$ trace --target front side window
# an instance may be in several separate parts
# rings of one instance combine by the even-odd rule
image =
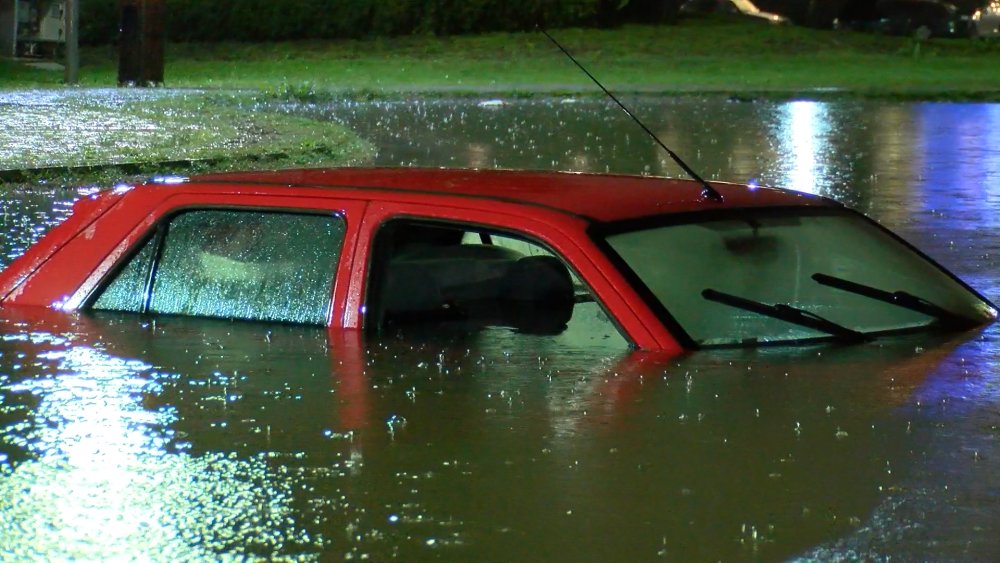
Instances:
[[[158,230],[100,293],[92,305],[93,309],[325,325],[330,308],[333,282],[346,227],[343,218],[334,216],[251,211],[203,210],[182,213]]]
[[[988,321],[997,314],[991,304],[936,265],[860,215],[844,210],[829,211],[789,210],[741,210],[728,215],[686,222],[616,229],[603,240],[669,322],[674,322],[699,346],[751,345],[821,339],[865,340],[873,334],[941,326],[968,327]]]
[[[587,286],[564,261],[542,245],[523,237],[474,225],[398,219],[383,226],[375,239],[367,301],[366,326],[370,331],[385,333],[414,330],[476,332],[484,328],[509,328],[520,334],[558,337],[560,343],[573,346],[625,348],[629,345]]]

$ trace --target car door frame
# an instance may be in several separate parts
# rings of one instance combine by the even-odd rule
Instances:
[[[590,223],[582,218],[539,208],[527,209],[523,206],[500,202],[464,205],[400,200],[373,200],[366,209],[360,225],[354,262],[347,282],[349,288],[341,319],[334,318],[331,324],[359,330],[364,329],[368,286],[373,271],[372,254],[375,237],[384,225],[393,220],[406,219],[456,223],[496,230],[521,236],[547,248],[561,258],[586,284],[625,338],[635,348],[661,350],[679,354],[685,350],[678,341],[664,326],[622,275],[589,238],[586,233]]]

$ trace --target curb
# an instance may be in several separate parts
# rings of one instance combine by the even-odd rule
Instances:
[[[107,171],[115,170],[119,171],[124,175],[137,175],[147,173],[154,168],[167,167],[190,168],[198,164],[214,165],[226,160],[220,158],[208,160],[185,160],[153,162],[105,164],[72,166],[59,166],[19,169],[0,170],[0,182],[17,183],[29,183],[43,179],[63,177],[77,177],[87,175],[92,175]]]
[[[28,183],[55,178],[69,177],[93,176],[104,172],[115,171],[124,176],[146,175],[161,172],[165,169],[189,170],[196,167],[216,167],[236,159],[229,157],[218,157],[202,159],[186,159],[162,161],[115,163],[72,166],[58,166],[18,169],[10,169],[0,170],[0,182],[9,183]],[[252,162],[278,161],[290,157],[285,153],[267,153],[255,155],[240,155],[236,158]]]

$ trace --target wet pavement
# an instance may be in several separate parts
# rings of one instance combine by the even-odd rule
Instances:
[[[241,559],[683,561],[718,560],[997,560],[1000,543],[1000,326],[956,335],[911,335],[859,345],[702,352],[675,359],[609,348],[567,351],[552,340],[494,329],[459,341],[429,334],[423,339],[370,341],[315,329],[250,323],[5,311],[0,321],[0,559]],[[862,209],[918,246],[996,302],[1000,293],[1000,106],[987,104],[745,103],[693,98],[636,100],[636,109],[669,144],[707,177],[778,184],[834,197]],[[675,173],[670,163],[620,115],[598,101],[547,99],[531,101],[480,100],[283,106],[286,112],[346,123],[376,143],[381,164],[526,167],[590,171]],[[86,190],[12,190],[2,202],[0,256],[7,262],[67,213],[69,203]]]

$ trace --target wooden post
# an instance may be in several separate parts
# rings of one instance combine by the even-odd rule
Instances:
[[[64,24],[65,30],[65,71],[64,80],[66,84],[70,85],[77,84],[79,79],[79,67],[80,63],[79,50],[79,0],[65,0],[64,16],[65,20]]]
[[[120,23],[119,28],[119,56],[118,81],[120,86],[148,86],[161,85],[164,80],[164,42],[165,2],[161,0],[119,0]]]

